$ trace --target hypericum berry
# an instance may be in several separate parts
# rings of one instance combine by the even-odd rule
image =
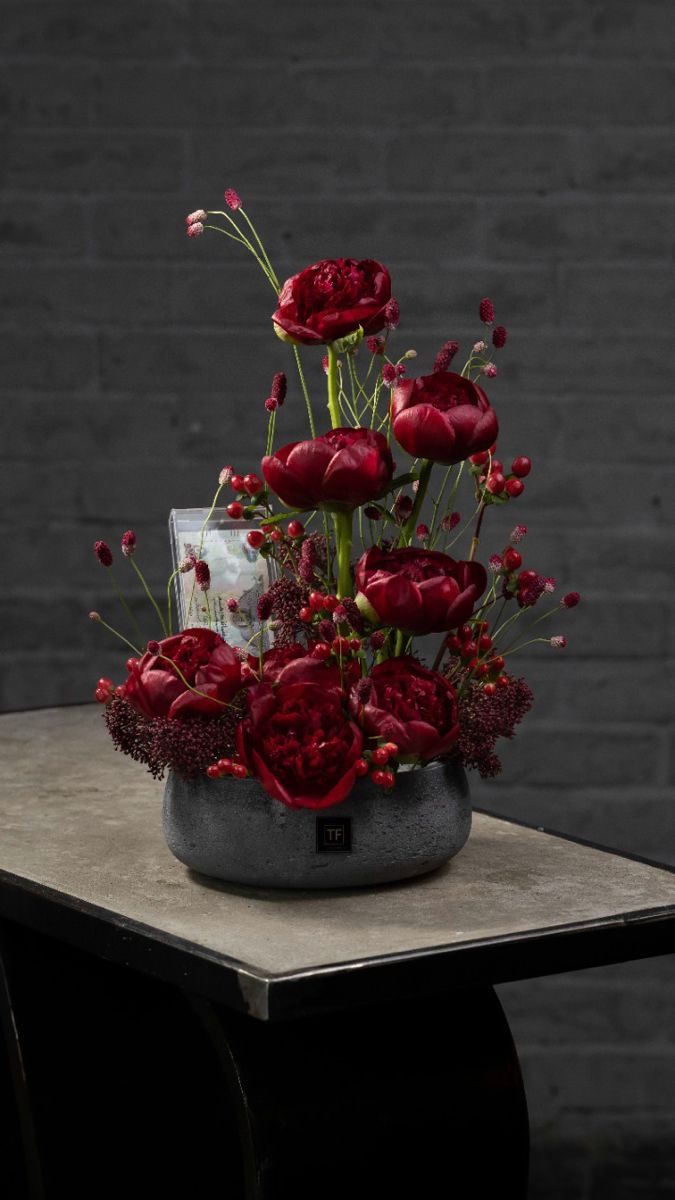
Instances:
[[[486,465],[489,459],[489,455],[487,451],[483,451],[470,456],[470,462],[477,466],[481,466]]]
[[[531,467],[531,460],[526,456],[518,456],[512,461],[511,470],[513,474],[520,478],[525,477],[530,473]]]
[[[389,770],[385,770],[381,773],[383,777],[380,784],[382,786],[387,790],[391,790],[395,784],[395,776],[393,772]]]
[[[479,648],[482,652],[491,649],[493,643],[491,637],[487,634],[481,634],[479,641]]]
[[[109,689],[105,688],[97,687],[95,690],[94,695],[95,699],[100,703],[107,703],[111,698],[111,694]]]
[[[381,769],[376,769],[371,774],[371,780],[376,786],[387,787],[386,778],[389,773]]]
[[[355,773],[358,777],[362,777],[368,774],[369,768],[369,762],[364,758],[358,758],[354,764]]]
[[[518,551],[511,547],[509,547],[503,552],[502,559],[505,569],[509,572],[515,571],[522,566],[522,556]]]
[[[505,661],[503,656],[499,655],[492,658],[488,660],[488,665],[490,670],[497,671],[501,671],[505,665]]]
[[[259,530],[252,530],[247,535],[247,541],[250,546],[255,549],[259,549],[265,541],[265,535]]]
[[[349,644],[352,652],[357,653],[360,651],[362,643],[360,638],[354,637],[349,639]]]
[[[232,489],[236,492],[243,492],[245,489],[244,480],[244,476],[235,473],[231,475],[230,482]]]
[[[233,765],[232,759],[228,758],[222,758],[217,761],[218,768],[221,775],[231,774]]]
[[[324,661],[328,659],[331,655],[333,653],[331,645],[326,642],[317,642],[310,653],[312,658]]]
[[[486,663],[478,663],[475,669],[475,676],[478,678],[483,678],[489,674],[489,668]]]
[[[494,319],[495,312],[493,303],[488,297],[481,299],[479,310],[480,320],[485,324],[491,324]]]
[[[459,635],[465,640],[472,638],[474,631],[472,625],[468,624],[463,624],[459,630]]]
[[[526,586],[535,582],[538,578],[537,572],[531,569],[525,569],[518,574],[518,584],[521,586]]]
[[[113,687],[112,681],[107,677],[102,677],[98,679],[97,687],[110,691]]]
[[[291,520],[288,525],[287,528],[288,535],[292,538],[296,539],[304,536],[305,530],[304,525],[299,520]]]
[[[108,544],[101,540],[95,541],[93,546],[94,552],[100,564],[106,567],[112,566],[113,560],[113,556]]]
[[[308,601],[311,608],[316,612],[321,611],[324,606],[324,596],[321,592],[315,591],[310,592]]]
[[[497,686],[503,688],[508,686],[510,682],[508,676],[502,674],[497,678],[496,682]]]
[[[515,498],[521,495],[524,490],[524,485],[520,479],[516,478],[506,480],[505,490],[510,497]]]
[[[455,634],[447,636],[445,640],[446,647],[450,650],[457,653],[461,652],[463,644],[463,642],[461,638]]]
[[[248,771],[245,765],[241,763],[233,763],[232,770],[232,774],[235,778],[240,779],[245,779],[248,775]]]
[[[299,620],[305,623],[310,623],[313,618],[313,612],[311,608],[307,606],[304,606],[300,608],[298,615]]]
[[[220,770],[217,762],[211,764],[206,768],[206,772],[207,776],[211,779],[215,779],[219,778],[220,774]]]
[[[381,746],[372,751],[372,762],[381,767],[386,765],[389,761],[390,755],[385,746]]]
[[[373,505],[369,505],[364,508],[364,513],[366,517],[371,520],[376,520],[376,521],[381,519],[381,514],[379,510]]]
[[[496,693],[496,684],[493,682],[489,682],[484,685],[483,690],[486,695],[490,696]]]
[[[390,757],[396,757],[399,753],[399,747],[396,743],[388,742],[384,743],[384,747],[389,753]]]
[[[493,495],[497,495],[503,492],[506,486],[506,481],[504,475],[500,472],[496,472],[490,475],[485,485],[487,490]]]
[[[136,658],[130,657],[126,662],[126,668],[128,672],[132,672],[137,666],[140,661]]]
[[[323,609],[332,614],[338,606],[339,602],[338,597],[332,594],[330,594],[323,597]]]
[[[250,473],[243,477],[243,484],[246,491],[250,496],[256,496],[259,492],[263,490],[264,484],[262,480],[254,473]]]
[[[283,531],[276,527],[270,531],[269,536],[271,541],[278,544],[284,540],[284,535]]]
[[[499,473],[503,473],[503,465],[502,461],[496,458],[493,458],[490,465],[490,474]]]
[[[233,597],[229,597],[227,601],[227,606],[229,611],[232,613],[238,612],[239,606],[237,599]]]
[[[492,342],[494,347],[498,349],[503,348],[506,342],[508,335],[507,329],[504,326],[500,325],[494,328],[492,336]]]
[[[115,687],[114,692],[114,696],[119,699],[124,699],[126,696],[126,688],[124,684],[120,684]]]
[[[462,658],[471,659],[475,657],[478,648],[475,640],[470,640],[463,643],[461,651]]]
[[[225,201],[232,211],[237,211],[241,206],[241,200],[235,189],[229,188],[224,193],[224,197]]]
[[[351,650],[349,639],[339,636],[334,638],[332,645],[333,652],[338,656],[342,657],[350,653],[350,648]]]
[[[243,516],[243,507],[241,503],[237,501],[234,501],[227,505],[226,510],[231,519],[238,520]]]

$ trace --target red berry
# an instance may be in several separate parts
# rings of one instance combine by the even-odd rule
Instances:
[[[474,657],[467,663],[467,668],[471,671],[475,671],[479,664],[478,658]]]
[[[283,531],[277,528],[273,528],[269,535],[271,541],[278,544],[284,540],[284,536]]]
[[[371,777],[372,782],[377,786],[385,786],[385,778],[388,773],[381,769],[377,769],[372,772]]]
[[[113,686],[112,682],[108,677],[103,677],[98,680],[98,687],[104,689],[111,690]]]
[[[332,654],[332,647],[326,642],[317,642],[311,652],[311,657],[317,659],[326,661]]]
[[[484,465],[488,462],[489,456],[487,450],[470,456],[470,461],[475,465],[480,466]]]
[[[473,640],[469,640],[463,644],[461,653],[463,658],[471,659],[475,657],[477,650],[477,643]]]
[[[259,530],[252,530],[247,535],[248,544],[255,549],[259,549],[265,540],[265,535]]]
[[[503,464],[498,458],[493,458],[491,462],[490,469],[491,474],[499,473],[503,473]]]
[[[131,673],[138,664],[139,660],[136,658],[130,657],[126,662],[126,669]]]
[[[235,778],[240,779],[246,778],[248,775],[248,771],[244,764],[240,763],[234,763],[232,767],[232,773]]]
[[[218,763],[212,763],[206,768],[206,772],[207,776],[211,779],[217,779],[220,775],[220,771]]]
[[[516,550],[510,547],[503,552],[502,558],[504,566],[508,572],[517,570],[522,564],[522,555]]]
[[[474,627],[477,632],[484,632],[488,627],[488,622],[484,620],[474,622]]]
[[[349,639],[339,636],[333,640],[332,646],[334,653],[339,656],[344,656],[350,652],[350,644]]]
[[[320,611],[324,606],[324,600],[325,598],[323,594],[317,591],[312,591],[309,596],[309,604],[314,611]]]
[[[527,585],[536,581],[538,577],[536,571],[529,569],[527,569],[520,572],[518,576],[518,581],[519,585]]]
[[[488,660],[488,665],[491,670],[497,670],[501,671],[504,666],[505,659],[501,656],[496,656]]]
[[[479,663],[475,670],[475,674],[477,678],[483,678],[489,674],[489,666],[485,663]]]
[[[486,695],[493,695],[496,691],[496,684],[492,682],[487,682],[484,686],[483,690]]]
[[[245,478],[239,474],[233,474],[230,480],[231,487],[236,492],[241,492],[245,490]]]
[[[312,621],[313,615],[312,609],[307,606],[303,606],[299,611],[298,615],[299,619],[303,622],[308,623]]]
[[[463,640],[472,639],[474,631],[472,626],[468,624],[463,624],[459,630],[459,634]]]
[[[339,603],[338,597],[334,595],[327,595],[323,597],[322,608],[329,612],[334,612]]]
[[[357,776],[362,777],[369,773],[369,765],[366,759],[360,758],[356,760],[354,766],[355,772]]]
[[[524,490],[524,485],[520,479],[514,478],[507,480],[505,487],[506,492],[510,497],[514,498],[522,494]]]
[[[479,647],[481,651],[489,650],[492,646],[492,638],[486,634],[482,634],[479,639]]]
[[[388,750],[383,746],[376,748],[372,753],[372,762],[381,767],[387,764],[390,756]]]
[[[456,635],[449,635],[446,639],[446,645],[448,649],[459,652],[462,648],[463,643],[461,638]]]
[[[511,466],[511,470],[513,474],[519,477],[525,477],[530,473],[531,467],[531,460],[526,456],[519,456],[514,459]]]
[[[263,481],[254,473],[250,473],[243,477],[243,485],[247,493],[252,496],[256,495],[263,489],[264,485]]]
[[[505,687],[509,685],[509,678],[505,675],[501,674],[496,681],[497,685],[501,687]]]
[[[287,529],[288,535],[292,538],[298,538],[303,537],[305,532],[304,525],[299,521],[295,520],[291,520],[288,525]]]
[[[385,789],[389,790],[393,788],[395,784],[395,776],[393,772],[389,770],[382,771],[383,776],[382,785]]]
[[[234,501],[227,505],[226,510],[231,519],[238,520],[243,516],[243,505],[237,501]]]
[[[384,748],[388,750],[390,756],[397,756],[399,752],[399,748],[397,744],[392,742],[388,742],[384,744]]]
[[[488,453],[492,456],[496,453],[497,447],[497,443],[494,443],[489,449]]]
[[[124,685],[120,684],[115,687],[114,692],[115,697],[120,699],[124,699],[126,695],[126,689]]]
[[[94,693],[95,699],[100,703],[106,703],[111,698],[111,694],[109,690],[104,688],[97,687]]]
[[[500,472],[496,472],[490,475],[486,483],[486,488],[491,494],[496,495],[504,491],[506,484],[505,476]]]
[[[349,643],[351,650],[355,653],[359,652],[361,648],[361,639],[355,637],[349,639]]]
[[[218,760],[217,765],[222,776],[223,775],[230,774],[232,770],[233,764],[231,758],[222,758]]]

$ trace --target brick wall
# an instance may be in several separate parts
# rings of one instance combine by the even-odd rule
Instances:
[[[137,528],[140,559],[156,584],[168,568],[163,526],[169,507],[208,503],[221,464],[254,467],[269,379],[287,355],[265,325],[272,298],[264,281],[225,239],[185,240],[183,215],[236,185],[258,220],[281,276],[329,254],[373,255],[389,264],[404,314],[400,336],[427,367],[441,339],[473,335],[476,300],[489,293],[511,335],[492,394],[502,416],[504,457],[527,452],[537,465],[522,501],[493,522],[494,547],[514,517],[528,524],[530,560],[584,594],[584,604],[565,622],[571,645],[564,654],[532,654],[526,667],[537,693],[536,711],[505,755],[504,781],[475,787],[477,799],[497,811],[675,862],[675,818],[672,803],[672,495],[675,439],[671,353],[675,188],[672,142],[675,24],[669,0],[420,1],[346,0],[334,12],[313,1],[240,5],[214,0],[4,0],[0,97],[3,277],[0,287],[3,489],[7,530],[0,626],[7,640],[0,708],[87,700],[94,675],[119,671],[119,656],[83,616],[90,608],[115,609],[91,552],[92,540]],[[674,1185],[675,1055],[671,1008],[673,963],[663,960],[500,989],[522,1053],[532,1105],[535,1197],[666,1196]],[[283,413],[288,440],[304,427],[289,403]]]

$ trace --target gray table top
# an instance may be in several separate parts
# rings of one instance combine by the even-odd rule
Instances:
[[[329,1004],[343,1004],[380,994],[536,974],[675,949],[675,875],[667,870],[479,813],[467,846],[447,867],[419,880],[377,887],[327,892],[255,890],[221,885],[191,874],[167,849],[159,824],[163,784],[152,780],[143,767],[113,751],[98,704],[2,715],[0,719],[0,914],[53,931],[62,922],[60,937],[157,973],[178,974],[189,984],[213,993],[218,978],[225,980],[218,998],[262,1019]]]

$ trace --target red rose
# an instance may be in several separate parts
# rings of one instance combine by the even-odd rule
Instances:
[[[426,669],[409,655],[387,660],[375,666],[365,683],[372,685],[362,703],[353,689],[350,698],[350,710],[369,737],[394,742],[403,757],[411,756],[425,761],[440,756],[448,751],[459,735],[458,713],[454,687],[438,672]]]
[[[484,391],[470,380],[450,371],[403,381],[393,391],[391,404],[392,428],[397,441],[412,456],[450,465],[459,462],[480,451],[488,449],[496,440],[499,429],[498,420]]]
[[[305,344],[328,344],[354,331],[361,326],[366,334],[378,333],[385,324],[384,309],[391,295],[390,275],[384,266],[372,260],[337,259],[320,261],[285,281],[279,297],[279,307],[272,317],[277,331],[288,340]]]
[[[300,510],[322,508],[329,511],[349,510],[383,495],[392,479],[394,464],[386,439],[382,434],[367,428],[337,428],[312,440],[287,444],[262,460],[262,470],[267,483],[285,504]]]
[[[362,556],[355,568],[357,602],[365,615],[373,617],[381,624],[390,625],[414,634],[448,631],[466,621],[473,611],[475,604],[487,585],[487,576],[484,568],[477,562],[459,562],[442,553],[408,548],[386,552],[374,546]]]
[[[159,655],[147,652],[130,668],[129,677],[125,684],[125,697],[136,709],[149,718],[162,716],[171,717],[200,714],[211,716],[223,714],[225,704],[229,703],[241,686],[241,662],[234,650],[216,632],[203,628],[192,628],[159,642]],[[198,695],[190,689],[172,666],[173,661],[189,685],[204,695]]]
[[[360,729],[344,714],[341,689],[317,681],[315,670],[310,670],[306,678],[273,687],[265,682],[254,686],[248,692],[249,715],[237,728],[237,751],[270,796],[293,808],[325,808],[347,799],[356,778],[355,763],[361,754],[363,739]]]

